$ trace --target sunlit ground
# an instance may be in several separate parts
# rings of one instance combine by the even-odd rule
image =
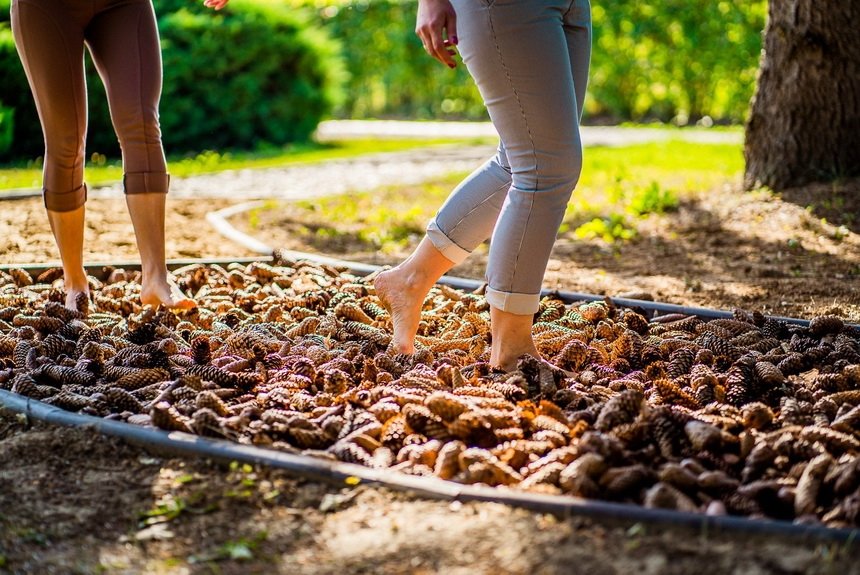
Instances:
[[[609,241],[629,238],[635,231],[635,220],[652,213],[661,213],[677,208],[678,202],[721,184],[739,182],[744,162],[740,145],[698,144],[676,141],[633,146],[587,148],[581,179],[570,202],[561,233],[572,231],[582,238],[600,237]],[[419,186],[404,187],[400,186],[286,205],[273,201],[249,213],[249,224],[254,229],[265,212],[283,213],[284,219],[302,223],[292,232],[321,239],[333,239],[346,234],[363,243],[385,251],[400,247],[416,234],[422,233],[426,223],[465,174],[455,173]]]

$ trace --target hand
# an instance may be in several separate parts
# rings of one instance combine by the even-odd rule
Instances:
[[[228,4],[229,0],[204,0],[203,4],[207,7],[215,9],[216,11],[221,9]]]
[[[456,13],[449,0],[420,0],[417,13],[416,33],[422,41],[425,50],[431,56],[452,69],[456,67],[456,63],[454,59],[456,52],[454,48],[458,42],[456,27]]]

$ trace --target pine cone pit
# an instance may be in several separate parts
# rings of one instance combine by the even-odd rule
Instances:
[[[0,273],[0,387],[74,411],[295,452],[296,449],[327,450],[334,458],[440,479],[613,500],[686,511],[755,515],[838,527],[860,527],[860,332],[834,316],[814,317],[809,326],[792,325],[756,312],[735,311],[734,318],[708,321],[690,316],[664,316],[650,321],[609,301],[567,304],[554,297],[545,297],[532,327],[543,361],[523,357],[516,372],[497,373],[489,367],[489,314],[485,298],[444,286],[434,288],[424,302],[416,354],[410,357],[389,352],[391,319],[374,294],[372,283],[319,262],[279,260],[277,264],[191,265],[174,273],[179,286],[196,299],[200,307],[182,313],[141,308],[136,273],[112,273],[106,283],[95,282],[89,309],[65,310],[56,288],[36,282],[26,272]],[[41,274],[37,282],[53,281],[51,274]]]

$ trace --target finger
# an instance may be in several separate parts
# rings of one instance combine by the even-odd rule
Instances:
[[[456,12],[449,15],[448,21],[446,26],[447,38],[450,42],[452,44],[456,46],[458,44],[457,27],[457,21]]]
[[[432,47],[432,42],[428,34],[423,30],[418,31],[418,36],[421,41],[423,48],[427,53],[435,58],[435,56],[432,52],[431,45]]]
[[[449,54],[445,39],[443,37],[442,29],[435,29],[432,34],[431,39],[431,54],[438,60],[450,68],[456,67],[456,63],[451,54]]]
[[[435,32],[433,28],[429,26],[421,28],[418,34],[422,42],[424,49],[430,56],[444,64],[444,60],[439,55],[435,45],[437,34],[441,40],[441,33]]]

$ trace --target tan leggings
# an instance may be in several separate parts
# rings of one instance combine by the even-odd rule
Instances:
[[[85,204],[84,160],[87,119],[87,96],[84,69],[84,45],[88,48],[106,89],[112,121],[122,150],[125,193],[166,193],[169,181],[158,122],[158,110],[162,81],[161,53],[154,12],[150,0],[13,0],[11,11],[12,28],[16,45],[33,93],[43,130],[45,145],[43,190],[46,209],[59,212],[75,210]]]

